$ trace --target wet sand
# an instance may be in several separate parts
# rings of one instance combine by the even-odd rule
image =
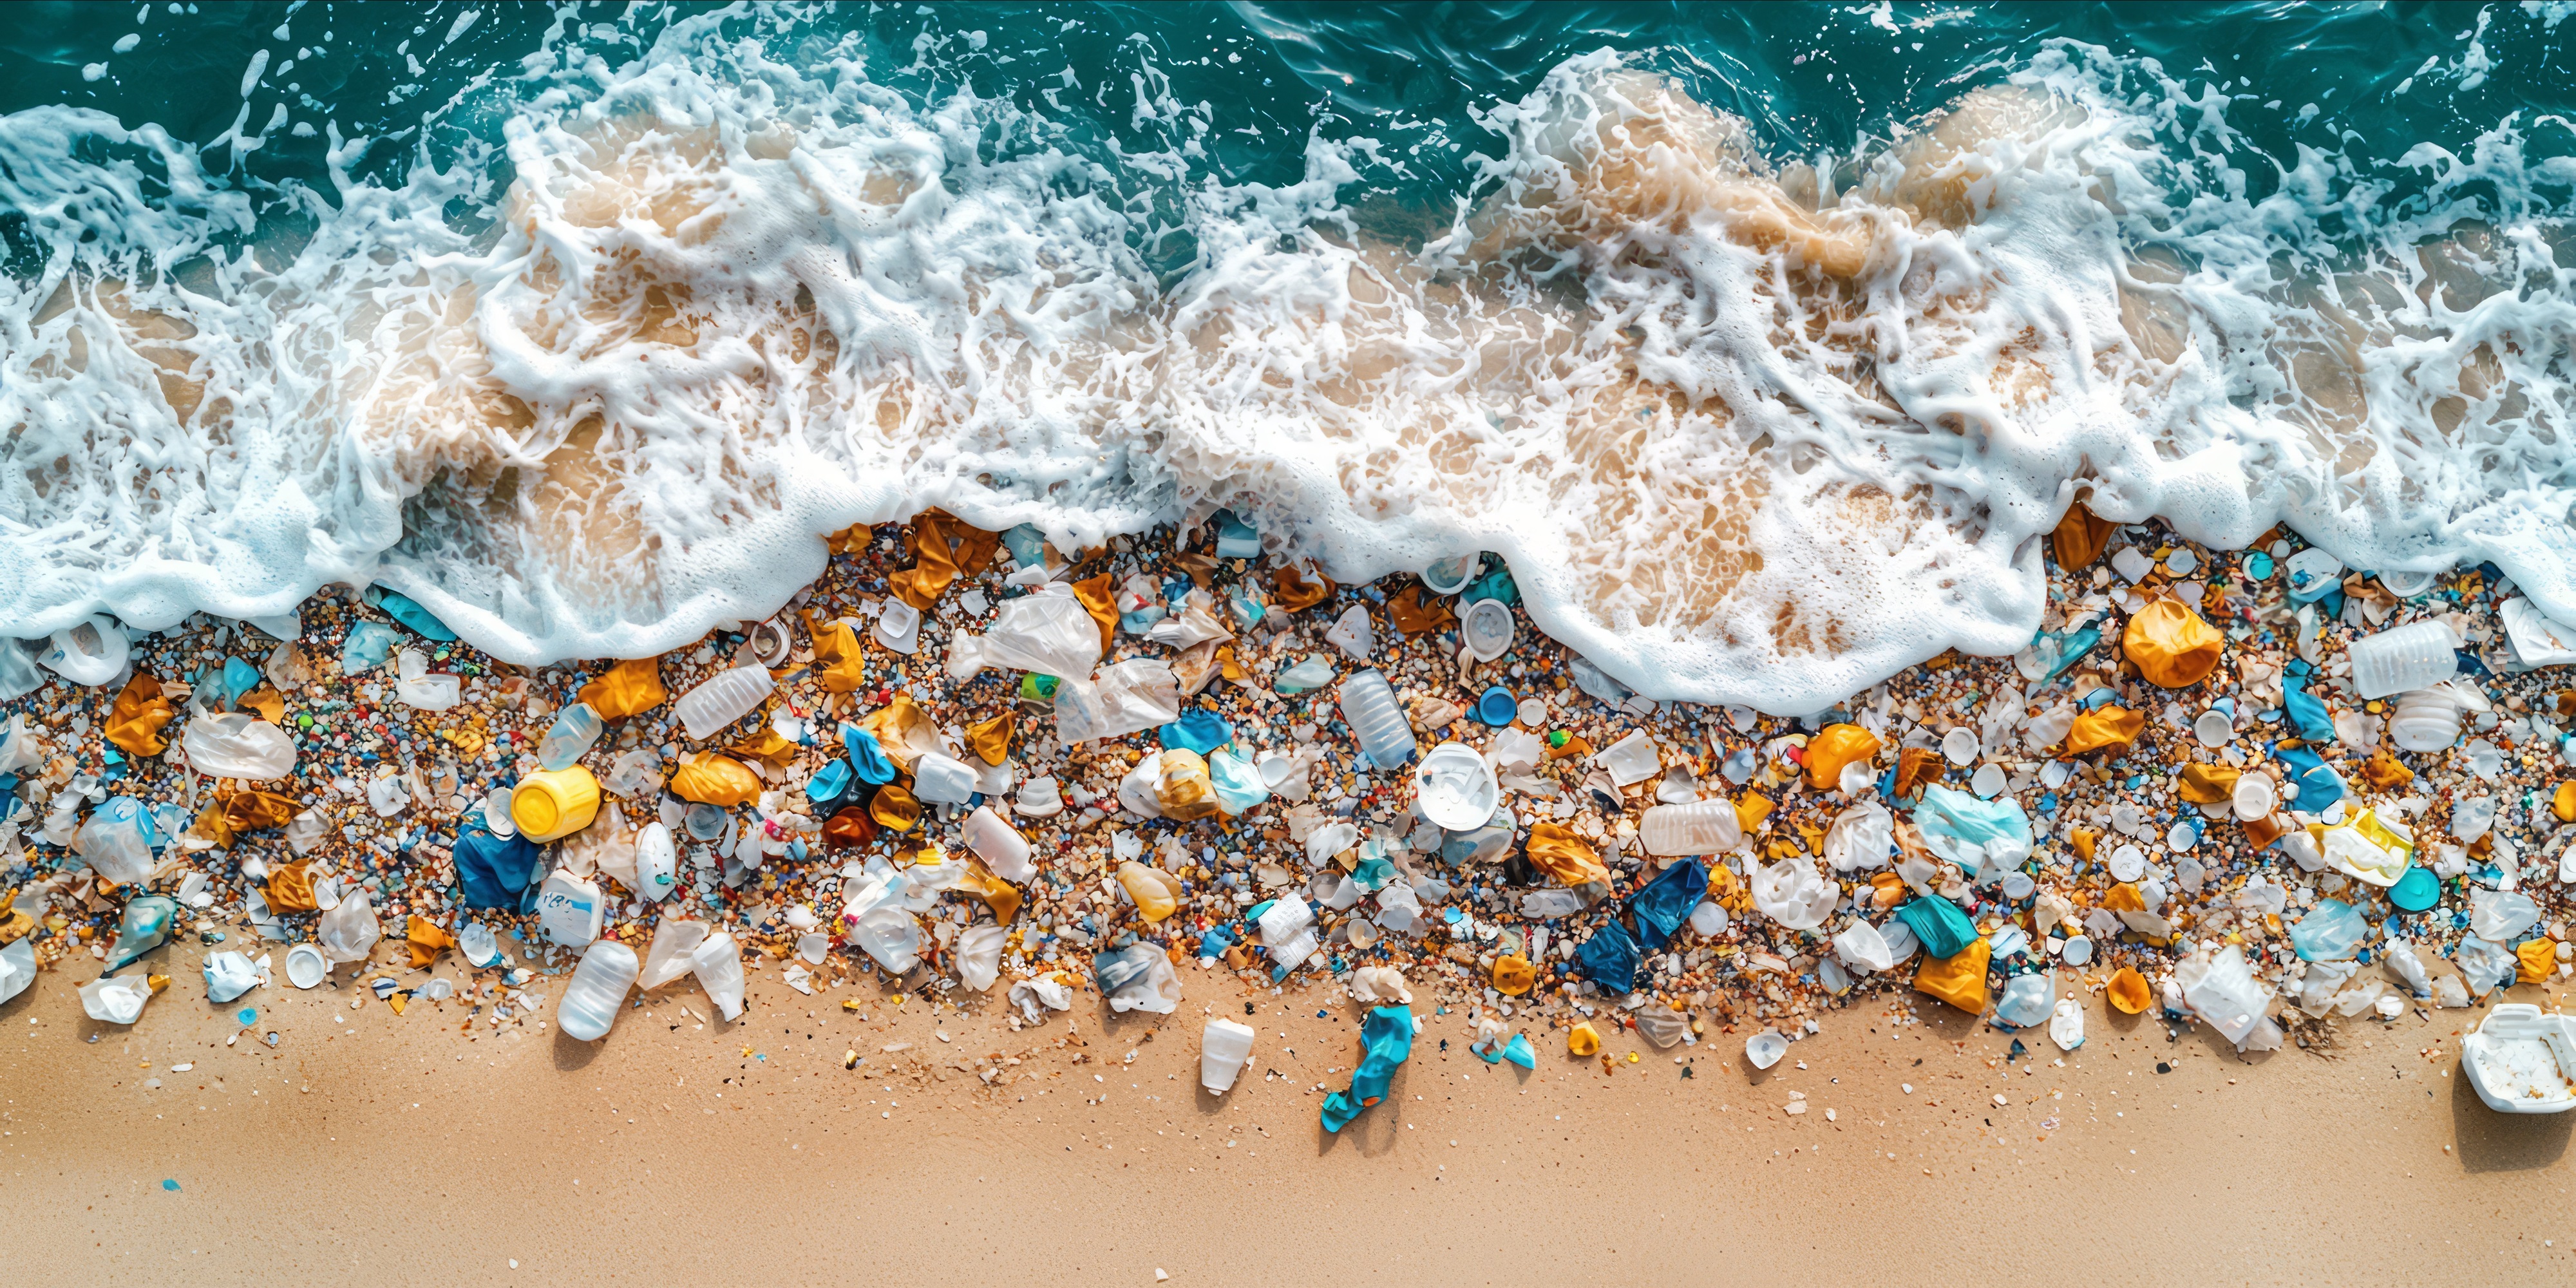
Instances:
[[[1739,1282],[1807,1275],[1848,1282],[2441,1280],[2482,1274],[2533,1283],[2576,1271],[2576,1219],[2565,1217],[2571,1116],[2507,1118],[2486,1111],[2455,1071],[2466,1009],[2338,1023],[2336,1048],[2238,1057],[2210,1033],[2087,1007],[2087,1044],[2064,1057],[2039,1033],[2008,1063],[2009,1036],[1941,1006],[1904,1025],[1884,1002],[1847,1007],[1767,1074],[1743,1062],[1740,1033],[1662,1052],[1626,1031],[1609,1039],[1612,1066],[1566,1056],[1561,1031],[1534,1030],[1536,1073],[1473,1058],[1462,1010],[1417,991],[1424,1028],[1390,1098],[1334,1137],[1317,1126],[1318,1083],[1346,1087],[1361,1009],[1330,987],[1255,995],[1221,974],[1187,972],[1190,995],[1174,1017],[1110,1017],[1095,1000],[1015,1034],[996,995],[967,1014],[844,987],[807,999],[769,971],[753,972],[750,1009],[726,1025],[689,983],[668,987],[594,1045],[528,1023],[466,1035],[461,1007],[417,1002],[399,1017],[348,978],[305,993],[279,983],[217,1008],[183,974],[132,1030],[88,1021],[63,970],[0,1009],[0,1187],[20,1282],[328,1283],[360,1280],[770,1283],[942,1276],[1082,1283],[1318,1283]],[[1255,1068],[1222,1100],[1197,1089],[1199,1026],[1250,1001],[1261,1015]],[[151,970],[193,973],[203,949],[183,943],[153,953]],[[995,1054],[1022,1059],[988,1087],[972,1068]],[[2525,985],[2512,998],[2555,1005],[2558,995]]]

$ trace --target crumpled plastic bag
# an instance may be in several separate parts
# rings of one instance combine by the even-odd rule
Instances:
[[[383,665],[391,656],[401,637],[390,625],[362,619],[351,626],[344,640],[342,662],[343,674],[353,676]]]
[[[1635,991],[1635,975],[1642,961],[1640,949],[1627,929],[1615,917],[1604,922],[1577,950],[1574,961],[1576,971],[1620,996]]]
[[[927,612],[958,575],[974,573],[989,564],[1000,541],[1000,535],[973,527],[935,507],[914,517],[908,538],[915,566],[889,575],[887,581],[897,598],[915,609]]]
[[[992,767],[1001,765],[1008,759],[1016,728],[1016,716],[1013,712],[1005,711],[995,716],[969,725],[965,729],[966,742],[976,756]]]
[[[892,783],[899,773],[872,733],[855,725],[844,724],[839,734],[858,781],[872,785]]]
[[[129,1025],[138,1021],[146,1002],[168,984],[167,976],[116,976],[101,978],[79,988],[85,1015],[102,1023]]]
[[[1253,762],[1247,757],[1225,750],[1210,753],[1207,759],[1210,782],[1221,810],[1227,816],[1238,816],[1259,805],[1271,796],[1270,789]]]
[[[1055,693],[1058,739],[1068,746],[1104,738],[1121,736],[1176,721],[1180,714],[1180,686],[1168,663],[1158,659],[1136,658],[1102,669],[1090,680],[1064,676]]]
[[[2125,751],[2145,729],[2145,715],[2113,705],[2107,705],[2075,716],[2064,742],[2065,755],[2075,756],[2109,748],[2118,748]]]
[[[2453,960],[2472,993],[2479,996],[2516,979],[2520,966],[2519,958],[2505,946],[2472,935],[2465,935],[2453,951]]]
[[[158,680],[138,668],[114,702],[103,731],[105,738],[130,754],[140,757],[158,755],[168,746],[160,732],[176,715]]]
[[[2236,784],[2242,776],[2242,771],[2229,766],[2194,761],[2183,769],[2177,790],[2182,799],[2193,804],[2218,804],[2231,801]]]
[[[1883,746],[1881,740],[1861,726],[1846,723],[1830,725],[1810,740],[1802,754],[1810,785],[1822,789],[1836,788],[1845,765],[1873,758]]]
[[[576,700],[588,705],[604,720],[617,720],[641,714],[663,704],[668,696],[660,678],[658,657],[647,657],[621,662],[582,687]]]
[[[2514,950],[2519,964],[2516,983],[2543,983],[2553,976],[2558,965],[2555,954],[2556,942],[2545,938],[2527,941]]]
[[[1416,1021],[1409,1010],[1402,1007],[1381,1007],[1372,1011],[1363,1024],[1362,1040],[1365,1054],[1354,1072],[1350,1090],[1329,1095],[1321,1111],[1321,1121],[1326,1130],[1337,1133],[1360,1112],[1380,1102],[1386,1096],[1393,1071],[1408,1059]]]
[[[1019,1008],[1025,1021],[1032,1024],[1043,1023],[1047,1010],[1065,1011],[1072,1007],[1072,993],[1068,986],[1053,975],[1044,975],[1014,982],[1007,995],[1010,1004]]]
[[[1923,895],[1896,909],[1895,916],[1913,931],[1927,955],[1936,958],[1947,958],[1967,949],[1978,938],[1974,924],[1962,910],[1948,900],[1937,895]]]
[[[683,800],[731,808],[758,800],[762,787],[761,781],[747,766],[728,756],[702,750],[689,754],[669,781],[669,790]]]
[[[2031,1028],[2047,1020],[2054,1014],[2055,1004],[2053,975],[2047,973],[2015,975],[2007,980],[2002,997],[1996,1001],[1995,1021],[2018,1028]]]
[[[2471,893],[2470,930],[2477,937],[2499,943],[2506,942],[2538,921],[2542,910],[2529,896],[2517,892],[2473,889]]]
[[[500,838],[479,822],[470,822],[459,826],[452,853],[465,906],[473,910],[515,910],[543,848],[519,834]],[[272,869],[267,894],[271,906],[288,911],[277,902],[281,877],[291,869],[302,874],[301,864]],[[309,877],[302,884],[303,910],[313,907]]]
[[[2281,1033],[2266,1015],[2271,992],[2254,978],[2239,946],[2229,945],[2215,954],[2196,952],[2177,964],[2174,979],[2190,1009],[2241,1051],[2276,1047]]]
[[[1337,588],[1334,582],[1320,575],[1306,575],[1293,565],[1282,565],[1273,574],[1274,591],[1271,603],[1278,609],[1289,612],[1301,611],[1323,602],[1333,596]]]
[[[958,935],[954,951],[961,984],[973,992],[985,992],[996,982],[1002,951],[1009,933],[1001,925],[970,927]]]
[[[2299,959],[2310,962],[2342,961],[2354,958],[2370,930],[2357,909],[2339,899],[2321,899],[2308,913],[2288,928],[2288,934]]]
[[[1832,940],[1836,954],[1844,964],[1854,969],[1876,973],[1893,970],[1899,961],[1876,925],[1857,918]]]
[[[2033,843],[2029,821],[2018,802],[2007,794],[1990,801],[1938,785],[1927,787],[1914,817],[1927,849],[1959,866],[1973,880],[1993,879],[2027,859]]]
[[[2225,639],[2199,615],[2176,599],[2162,596],[2130,617],[2122,637],[2123,654],[2149,682],[2163,688],[2182,688],[2202,682],[2220,664]]]
[[[880,826],[896,832],[908,832],[918,825],[923,807],[910,791],[898,785],[889,783],[879,788],[869,802],[869,816]]]
[[[1214,711],[1203,708],[1194,708],[1184,712],[1175,720],[1162,726],[1158,735],[1162,746],[1189,750],[1204,756],[1233,741],[1235,734],[1232,724]]]
[[[1636,922],[1638,935],[1646,951],[1661,951],[1705,896],[1708,877],[1706,866],[1694,856],[1672,864],[1629,899],[1628,906]]]
[[[2276,758],[2292,771],[2289,781],[2299,789],[2297,798],[2290,804],[2297,810],[2311,815],[2321,813],[2330,805],[2344,796],[2347,788],[2340,775],[2313,753],[2302,747],[2276,751]]]
[[[2285,675],[2281,682],[2284,709],[2296,735],[2302,739],[2314,743],[2336,742],[2339,738],[2332,717],[2322,701],[2305,691],[2306,676]]]
[[[898,692],[887,704],[868,713],[857,726],[873,737],[882,753],[898,767],[909,772],[919,757],[926,753],[946,751],[938,728],[907,692]]]
[[[1893,813],[1875,800],[1866,800],[1842,812],[1828,829],[1823,845],[1824,857],[1835,872],[1848,872],[1885,868],[1895,847]]]
[[[2098,559],[2117,525],[2096,516],[2080,500],[2072,503],[2051,534],[2051,548],[2062,570],[2070,572],[2080,571]]]
[[[1756,908],[1784,927],[1793,930],[1812,929],[1822,925],[1842,898],[1838,884],[1824,878],[1809,861],[1799,858],[1790,858],[1772,866],[1757,863],[1750,883]]]
[[[1069,681],[1090,674],[1102,655],[1099,628],[1088,607],[1068,588],[1054,582],[1036,592],[1004,602],[983,641],[986,665],[1054,676]]]
[[[1946,957],[1928,955],[1918,969],[1913,982],[1915,989],[1974,1015],[1983,1014],[1989,997],[1985,979],[1991,951],[1984,939],[1974,939],[1959,951]]]
[[[1526,852],[1531,862],[1552,878],[1571,888],[1594,882],[1608,882],[1609,872],[1592,849],[1564,825],[1548,822],[1533,825],[1526,843]]]
[[[1099,985],[1114,1011],[1144,1010],[1160,1014],[1172,1014],[1183,994],[1180,982],[1162,948],[1149,942],[1138,942],[1125,949],[1095,956],[1094,963]]]
[[[1353,971],[1349,983],[1349,990],[1354,1000],[1365,1005],[1376,1005],[1381,1003],[1408,1004],[1414,999],[1401,970],[1387,966],[1364,966]]]
[[[235,951],[219,951],[209,954],[204,963],[203,972],[209,1001],[218,1004],[230,1003],[264,982],[260,972],[246,955]]]

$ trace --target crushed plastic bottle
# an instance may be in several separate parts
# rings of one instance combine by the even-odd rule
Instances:
[[[577,702],[564,708],[539,744],[538,756],[541,767],[549,771],[563,770],[571,766],[590,750],[604,732],[605,722],[587,703]]]
[[[2360,697],[2366,701],[2428,688],[2457,674],[2457,640],[2449,626],[2438,620],[2424,620],[2387,630],[2354,641],[2344,649],[2351,668],[2351,680]]]
[[[739,1017],[743,1011],[745,979],[738,945],[728,933],[710,933],[690,954],[691,969],[724,1020],[729,1022]]]
[[[1414,757],[1418,746],[1409,723],[1384,675],[1373,668],[1354,673],[1339,688],[1339,703],[1345,722],[1374,766],[1391,769],[1405,765]]]
[[[681,696],[672,706],[691,741],[706,741],[758,708],[776,687],[768,669],[756,666],[736,667],[721,671]]]

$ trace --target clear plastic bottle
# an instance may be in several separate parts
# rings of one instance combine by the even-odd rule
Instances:
[[[1657,805],[1646,810],[1640,821],[1640,839],[1648,853],[1661,856],[1707,855],[1731,850],[1743,842],[1740,821],[1732,802],[1721,798],[1676,805]]]
[[[678,698],[673,708],[691,741],[704,741],[756,709],[776,686],[767,669],[753,666],[726,669]]]
[[[579,760],[598,740],[604,729],[604,720],[586,703],[577,702],[563,709],[539,745],[538,756],[541,766],[548,771],[565,769]]]
[[[600,939],[589,944],[567,985],[557,1011],[557,1026],[566,1034],[581,1041],[595,1041],[608,1035],[627,994],[639,975],[640,963],[632,948],[614,939]]]
[[[691,968],[724,1020],[731,1021],[743,1012],[745,977],[737,944],[728,933],[712,933],[690,953]]]
[[[1383,673],[1373,668],[1353,673],[1339,688],[1339,703],[1345,720],[1364,751],[1378,768],[1392,769],[1409,763],[1418,747],[1412,729]]]
[[[667,917],[658,924],[648,947],[638,985],[647,990],[656,989],[690,972],[694,967],[693,953],[707,938],[710,928],[707,923],[675,917]]]
[[[585,947],[598,938],[604,915],[606,902],[599,888],[592,882],[564,871],[558,871],[547,878],[541,887],[537,902],[537,913],[546,934],[557,943],[576,948]]]
[[[2457,674],[2456,640],[2447,624],[2429,619],[2384,631],[2350,643],[2346,649],[2352,681],[2364,701],[2427,688]]]
[[[1211,1093],[1222,1094],[1231,1089],[1250,1058],[1256,1034],[1252,1028],[1235,1021],[1219,1018],[1208,1021],[1203,1034],[1202,1065],[1202,1085]]]
[[[963,839],[968,848],[985,862],[996,875],[1007,881],[1024,882],[1035,874],[1029,858],[1032,849],[1025,837],[987,806],[979,806],[968,818],[963,829]]]

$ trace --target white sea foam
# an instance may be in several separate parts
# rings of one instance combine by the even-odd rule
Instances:
[[[2576,621],[2565,354],[2576,315],[2556,224],[2576,165],[2525,161],[2523,122],[2504,122],[2466,156],[2419,148],[2420,192],[2393,203],[2388,180],[2304,149],[2270,197],[2247,199],[2226,100],[2091,48],[2052,45],[2007,86],[1833,169],[1770,171],[1758,143],[1607,52],[1568,62],[1527,98],[1490,109],[1495,158],[1450,235],[1411,255],[1363,237],[1341,202],[1373,145],[1311,141],[1304,181],[1279,188],[1211,180],[1198,141],[1214,120],[1135,68],[1133,112],[1171,146],[1103,163],[1033,111],[963,95],[923,106],[873,81],[854,41],[820,47],[781,16],[684,21],[623,68],[553,40],[502,129],[513,183],[496,190],[473,155],[416,164],[398,189],[350,177],[364,145],[333,138],[335,190],[258,205],[160,132],[61,107],[16,113],[0,131],[0,195],[54,251],[40,277],[0,281],[0,623],[35,637],[102,610],[150,630],[199,609],[238,618],[282,612],[320,584],[384,581],[510,661],[647,654],[775,608],[823,566],[822,533],[942,506],[988,527],[1033,522],[1068,547],[1229,506],[1256,517],[1272,550],[1357,578],[1482,548],[1505,554],[1540,626],[1649,693],[1810,712],[1943,649],[2009,653],[2041,622],[2040,542],[2081,488],[2107,518],[2167,517],[2195,539],[2235,546],[2282,519],[2358,566],[2397,570],[2494,559],[2552,614]],[[1177,281],[1160,280],[1137,247],[1178,230],[1200,251]]]

